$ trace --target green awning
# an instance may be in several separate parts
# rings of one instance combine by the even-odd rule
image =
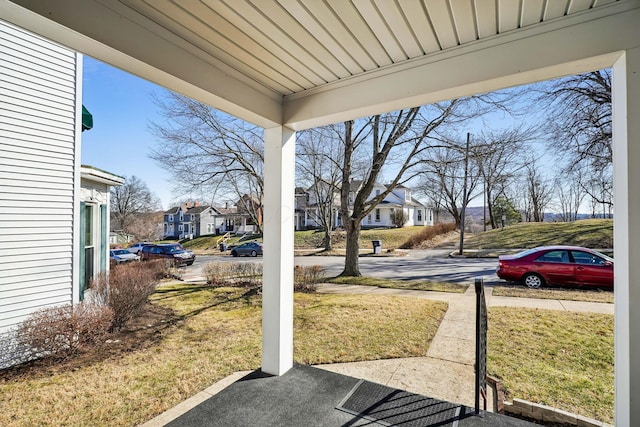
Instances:
[[[92,128],[93,126],[93,119],[92,114],[88,111],[84,105],[82,105],[82,131],[88,130]]]

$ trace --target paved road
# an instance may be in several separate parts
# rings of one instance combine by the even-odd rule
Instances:
[[[406,256],[380,257],[359,257],[360,269],[363,275],[403,279],[423,279],[472,284],[475,277],[480,276],[484,277],[486,285],[499,281],[495,274],[497,259],[448,258],[449,250],[410,250]],[[334,276],[339,274],[344,266],[344,258],[336,256],[296,256],[294,264],[303,266],[318,265],[324,267],[327,276]],[[202,255],[196,257],[196,263],[187,269],[186,279],[195,278],[201,275],[201,266],[207,262],[220,261],[262,262],[262,258],[252,258],[246,257],[234,258],[229,256],[213,255]]]

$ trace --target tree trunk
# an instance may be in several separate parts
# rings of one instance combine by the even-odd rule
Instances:
[[[346,249],[345,266],[344,270],[339,276],[357,277],[362,275],[359,270],[359,248],[360,228],[361,222],[350,217],[345,223],[346,235]]]
[[[323,239],[323,246],[325,251],[329,251],[332,250],[332,246],[331,231],[327,229],[325,229]]]

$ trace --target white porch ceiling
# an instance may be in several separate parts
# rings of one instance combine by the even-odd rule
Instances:
[[[399,0],[207,0],[187,1],[121,0],[122,6],[113,9],[142,26],[148,18],[155,24],[153,30],[159,37],[167,37],[165,33],[171,33],[195,48],[207,62],[238,74],[281,96],[293,94],[482,39],[603,6],[612,1],[578,0]]]
[[[638,35],[631,25],[620,25],[624,13],[632,13],[626,20],[640,22],[638,0],[193,0],[57,0],[49,3],[38,0],[0,0],[0,17],[61,42],[70,47],[265,127],[282,124],[299,129],[488,90],[532,80],[527,72],[553,66],[560,62],[583,61],[570,71],[584,71],[612,64],[611,59],[584,62],[584,58],[610,54],[627,37],[634,46]],[[535,35],[554,35],[535,47],[522,41]],[[486,83],[507,75],[518,77],[497,84]],[[536,78],[549,78],[563,72],[551,71]],[[26,17],[22,7],[36,13]],[[576,45],[590,45],[587,51]],[[613,25],[624,33],[612,31]],[[562,52],[554,58],[554,49]]]

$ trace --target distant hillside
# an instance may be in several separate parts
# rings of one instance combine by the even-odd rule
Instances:
[[[465,242],[465,248],[472,249],[490,249],[511,248],[516,249],[550,245],[574,245],[600,249],[613,248],[613,220],[607,219],[589,219],[570,222],[521,223],[485,232],[476,233],[468,237]]]

